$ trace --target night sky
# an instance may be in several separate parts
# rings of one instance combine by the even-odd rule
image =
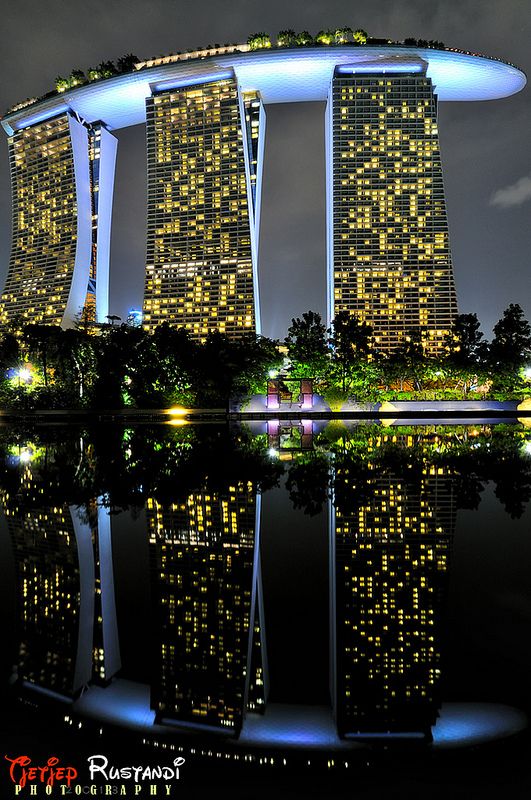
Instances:
[[[18,101],[50,91],[56,76],[131,52],[142,58],[215,43],[245,42],[249,33],[262,30],[274,35],[279,29],[317,30],[345,25],[367,29],[369,35],[400,40],[407,36],[441,40],[450,46],[507,59],[531,75],[531,5],[528,0],[374,0],[370,3],[353,0],[268,0],[267,4],[240,0],[149,0],[46,1],[22,0],[2,8],[0,113]],[[519,302],[531,319],[531,114],[530,88],[504,101],[440,104],[440,136],[454,267],[460,312],[477,312],[487,336],[509,302]],[[324,104],[267,106],[266,178],[264,188],[260,260],[264,333],[282,337],[291,317],[312,308],[325,314],[324,144]],[[145,151],[143,126],[118,131],[119,144],[112,247],[111,312],[126,317],[128,308],[142,303],[145,248]],[[0,147],[0,274],[5,276],[9,255],[10,223],[10,192],[7,145]]]

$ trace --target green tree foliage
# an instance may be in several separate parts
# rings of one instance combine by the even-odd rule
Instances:
[[[108,78],[113,76],[117,74],[117,70],[114,62],[110,61],[104,61],[99,64],[96,68],[100,74],[101,78]]]
[[[481,365],[485,362],[487,350],[480,327],[480,323],[476,314],[462,314],[456,316],[451,330],[447,339],[447,345],[448,355],[445,362],[441,364],[443,370],[454,376],[455,380],[462,385],[463,397],[466,397],[470,389],[478,380],[478,374],[483,376],[484,370]]]
[[[87,82],[87,78],[82,70],[76,69],[71,72],[70,79],[70,86],[73,87],[83,84]]]
[[[56,326],[37,324],[26,325],[23,331],[23,341],[26,349],[30,357],[41,369],[45,387],[47,387],[50,379],[50,372],[57,360],[59,348],[59,341],[62,331],[60,327]]]
[[[423,334],[421,328],[414,328],[407,332],[398,348],[392,353],[384,363],[384,372],[387,384],[398,381],[402,391],[407,381],[411,381],[416,390],[422,390],[423,381],[427,375],[431,365],[424,352]]]
[[[344,310],[338,313],[332,323],[330,342],[333,348],[333,362],[339,373],[343,391],[349,388],[355,376],[356,367],[360,367],[362,362],[367,362],[371,351],[372,327],[359,320],[356,316]]]
[[[87,394],[92,388],[97,376],[97,363],[95,349],[96,338],[81,330],[73,328],[62,331],[56,342],[57,353],[56,380],[68,390],[68,395],[71,399],[71,404],[75,406],[78,401],[80,405],[84,405],[88,399]]]
[[[70,88],[70,78],[65,78],[61,76],[57,76],[55,80],[55,87],[57,92],[63,92]]]
[[[280,47],[291,47],[297,44],[297,36],[294,30],[289,29],[287,30],[279,31],[277,38],[277,45]]]
[[[306,374],[309,377],[321,377],[326,370],[329,352],[326,335],[326,330],[319,313],[310,311],[303,313],[302,318],[293,318],[285,341],[288,351],[288,356],[296,370],[302,375]]]
[[[343,27],[341,28],[337,28],[334,33],[334,39],[337,44],[344,44],[352,40],[353,32],[351,28],[347,27]]]
[[[157,327],[151,336],[145,335],[139,339],[135,358],[126,377],[129,395],[137,406],[147,408],[158,408],[176,405],[192,406],[195,401],[195,393],[192,388],[197,370],[198,345],[193,342],[185,329],[172,327],[168,322]]]
[[[92,392],[92,403],[98,408],[116,409],[133,404],[129,391],[130,374],[138,369],[138,362],[140,351],[140,345],[148,334],[142,329],[122,325],[118,326],[106,326],[95,340],[96,370],[97,375]]]
[[[303,31],[298,33],[296,37],[296,44],[300,46],[306,46],[314,44],[314,37],[307,31]]]
[[[367,42],[368,36],[367,32],[365,30],[361,29],[356,29],[353,34],[354,42],[358,43],[359,44],[364,44]]]
[[[523,367],[531,362],[531,328],[524,316],[522,308],[517,304],[511,304],[504,312],[502,317],[494,327],[494,337],[490,344],[488,352],[488,361],[489,371],[492,376],[492,393],[495,398],[503,399],[521,393],[522,389],[521,372]]]
[[[249,45],[251,51],[262,49],[266,49],[271,47],[271,40],[269,35],[263,32],[259,32],[250,35],[247,40],[247,44]]]
[[[335,39],[335,31],[329,29],[327,30],[323,30],[319,31],[315,38],[316,43],[325,45],[329,45],[333,43]]]
[[[239,341],[233,340],[221,333],[213,332],[208,335],[204,344],[199,347],[197,353],[197,369],[195,379],[198,395],[198,404],[204,406],[214,405],[218,407],[227,407],[232,396],[245,397],[259,390],[264,390],[267,371],[279,366],[280,358],[276,343],[264,337],[251,335]]]

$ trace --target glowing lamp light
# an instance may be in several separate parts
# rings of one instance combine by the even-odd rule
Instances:
[[[526,380],[531,380],[531,366],[524,368],[524,376]]]
[[[279,452],[274,448],[270,448],[268,451],[268,455],[272,458],[278,458],[279,454]]]
[[[19,455],[19,462],[25,464],[30,462],[33,458],[34,454],[31,448],[25,447],[27,448],[22,449]]]
[[[527,455],[531,456],[531,441],[527,441],[524,445],[524,450]]]
[[[26,368],[20,368],[16,374],[19,380],[25,383],[29,383],[32,379],[32,375],[30,370]]]
[[[190,410],[182,407],[173,407],[169,409],[168,409],[167,413],[172,416],[179,417],[180,417],[184,416],[190,413]]]
[[[268,374],[269,378],[273,379],[277,377],[278,373],[278,370],[272,369],[271,368],[268,372]]]

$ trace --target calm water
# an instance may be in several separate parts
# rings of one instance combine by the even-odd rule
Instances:
[[[473,753],[482,775],[493,758],[517,773],[528,743],[531,595],[531,429],[521,424],[385,427],[378,423],[256,422],[246,427],[203,425],[77,428],[0,429],[0,550],[4,647],[1,655],[4,751],[44,758],[57,749],[86,773],[85,754],[106,753],[110,761],[127,764],[130,752],[144,764],[168,763],[181,754],[190,768],[214,777],[222,766],[228,780],[260,767],[266,775],[314,770],[315,775],[370,770],[378,763],[380,776],[420,765],[433,784],[460,753]]]

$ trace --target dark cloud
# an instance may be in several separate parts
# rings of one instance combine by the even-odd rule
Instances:
[[[2,8],[0,109],[49,90],[56,75],[132,51],[142,57],[180,50],[203,44],[244,41],[250,31],[265,30],[273,33],[283,28],[316,30],[338,24],[364,28],[374,35],[400,39],[406,36],[440,39],[453,46],[508,59],[529,72],[531,67],[531,6],[527,0],[373,0],[370,4],[356,0],[271,0],[263,4],[249,0],[111,0],[73,0],[23,1]],[[509,214],[490,202],[505,187],[514,187],[531,172],[531,111],[528,88],[517,96],[494,102],[440,104],[440,132],[454,263],[460,309],[478,312],[487,334],[509,302],[520,302],[531,318],[531,230],[528,204],[513,205]],[[293,314],[300,314],[306,304],[324,311],[324,225],[322,116],[318,108],[298,107],[270,107],[266,158],[270,170],[265,189],[261,255],[261,280],[263,299],[270,307],[271,332],[277,332]],[[111,288],[113,311],[122,315],[141,298],[144,251],[145,165],[144,138],[141,128],[118,132],[120,147],[112,249],[113,277]],[[10,211],[7,147],[0,148],[0,275],[5,273],[9,253]]]

